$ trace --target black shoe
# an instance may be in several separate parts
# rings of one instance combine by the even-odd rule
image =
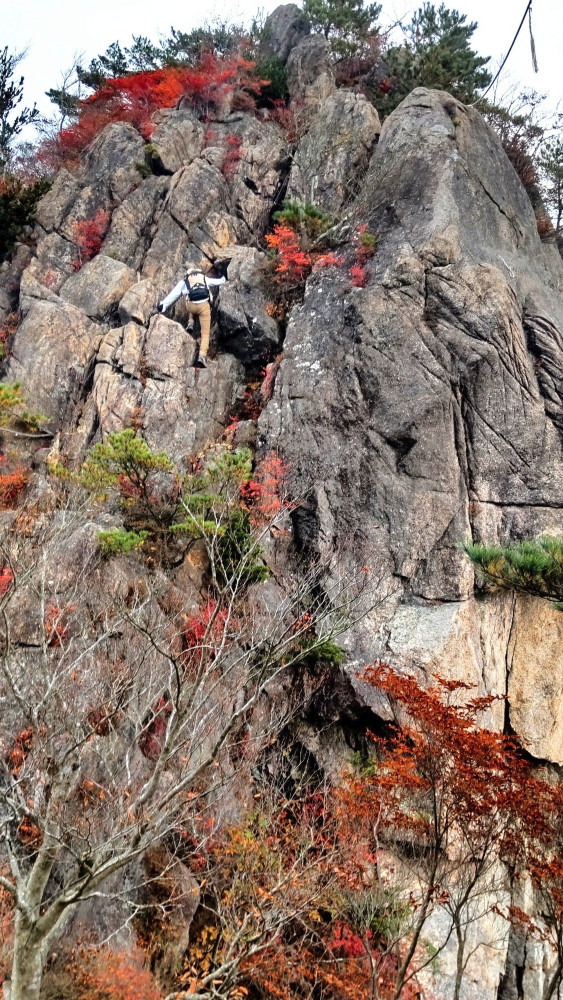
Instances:
[[[195,324],[192,322],[188,322],[187,328],[187,332],[192,333],[194,332]]]
[[[206,358],[200,354],[199,354],[194,366],[198,368],[202,368],[204,369],[208,367]]]

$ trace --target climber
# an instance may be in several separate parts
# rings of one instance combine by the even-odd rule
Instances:
[[[181,295],[185,296],[187,308],[190,317],[187,328],[190,333],[194,328],[194,318],[199,317],[201,338],[198,357],[194,364],[198,367],[206,368],[209,344],[211,317],[211,301],[209,287],[225,284],[227,277],[226,271],[229,261],[222,261],[215,264],[215,271],[224,271],[220,277],[214,278],[204,275],[201,269],[193,265],[189,265],[185,276],[157,306],[157,312],[164,313]]]

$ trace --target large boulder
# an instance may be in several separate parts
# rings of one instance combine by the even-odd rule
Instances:
[[[180,463],[185,462],[221,437],[234,409],[243,375],[241,364],[232,355],[220,355],[204,370],[189,367],[184,370],[181,378],[147,378],[142,399],[143,435],[154,450],[165,450]]]
[[[156,125],[152,132],[149,153],[162,171],[169,174],[174,174],[183,167],[188,165],[200,155],[204,142],[205,130],[203,124],[188,110],[165,109],[157,114]]]
[[[151,279],[158,288],[160,294],[166,294],[185,272],[188,264],[202,265],[206,259],[215,257],[222,248],[237,241],[242,225],[231,213],[231,196],[225,179],[218,168],[201,158],[176,173],[170,183],[170,189],[163,210],[160,215],[142,266],[142,277]]]
[[[280,346],[280,332],[277,324],[267,311],[267,301],[262,288],[264,255],[253,248],[227,248],[223,253],[232,259],[228,269],[229,282],[220,288],[217,310],[219,347],[235,356],[247,367],[263,367]]]
[[[560,376],[563,364],[563,267],[554,247],[540,243],[530,202],[499,141],[475,110],[466,109],[446,94],[418,89],[386,120],[357,202],[358,218],[380,235],[376,255],[366,268],[366,287],[353,287],[345,268],[312,274],[303,304],[292,312],[273,398],[262,415],[260,429],[263,448],[277,448],[291,467],[296,495],[309,495],[293,518],[300,545],[328,560],[337,552],[339,564],[354,576],[367,565],[378,597],[388,597],[357,630],[350,649],[358,656],[380,656],[429,676],[436,668],[473,683],[479,691],[514,697],[513,728],[531,753],[559,762],[562,754],[557,724],[533,727],[529,696],[534,685],[534,717],[559,719],[563,677],[557,612],[543,605],[540,628],[551,637],[545,656],[538,653],[538,636],[523,608],[513,615],[512,603],[493,595],[475,601],[472,568],[458,546],[465,537],[492,542],[532,536],[544,531],[562,534],[563,444],[560,426]],[[546,676],[549,660],[549,683],[534,684],[531,677]]]
[[[330,53],[330,45],[323,35],[312,35],[302,39],[300,43],[292,50],[287,61],[287,79],[289,92],[293,102],[317,109],[336,89]]]
[[[272,123],[241,114],[233,114],[223,123],[216,123],[211,130],[211,139],[203,154],[204,158],[219,169],[225,178],[231,197],[231,212],[246,225],[248,237],[261,235],[267,227],[273,204],[279,192],[281,179],[290,163],[287,145],[279,128]]]
[[[155,223],[158,218],[168,191],[169,183],[168,178],[155,176],[149,178],[129,194],[113,213],[110,226],[103,247],[105,254],[123,262],[136,269],[140,267],[150,243]]]
[[[121,262],[103,254],[99,254],[65,282],[60,291],[61,298],[71,303],[92,318],[103,319],[107,317],[114,311],[126,292],[136,280],[136,271]]]
[[[304,202],[310,202],[330,213],[335,213],[358,192],[362,182],[381,129],[378,113],[363,95],[340,89],[324,101],[310,129],[301,140],[294,155],[287,193],[288,197]]]
[[[8,369],[8,378],[21,380],[29,408],[45,415],[53,427],[58,428],[71,416],[73,408],[85,391],[91,369],[102,335],[102,329],[72,304],[36,300],[32,302],[25,318],[17,332]]]
[[[266,19],[261,39],[259,53],[261,61],[276,58],[285,64],[291,51],[310,31],[310,25],[308,19],[302,10],[295,4],[289,4],[279,5]]]
[[[126,123],[114,123],[107,126],[94,141],[89,148],[84,165],[78,177],[81,185],[78,191],[74,190],[74,196],[71,205],[66,207],[59,228],[62,235],[72,242],[76,241],[77,224],[94,218],[100,210],[106,213],[108,220],[114,210],[142,181],[141,170],[144,164],[144,141],[134,127]]]
[[[36,213],[36,221],[47,233],[59,229],[67,213],[79,194],[80,186],[78,179],[65,168],[61,168],[55,176],[52,186],[39,202]]]

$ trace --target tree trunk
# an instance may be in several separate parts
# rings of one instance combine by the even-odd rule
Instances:
[[[11,1000],[39,1000],[41,985],[46,942],[38,936],[33,926],[18,913],[16,920],[14,951],[9,995]]]
[[[453,1000],[459,1000],[461,986],[463,977],[464,967],[465,936],[462,932],[459,916],[454,917],[457,942],[457,951],[456,976],[454,989]]]

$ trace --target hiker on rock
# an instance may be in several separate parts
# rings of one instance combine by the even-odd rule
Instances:
[[[201,337],[198,357],[195,363],[196,367],[207,368],[207,357],[210,335],[211,309],[210,286],[222,285],[227,280],[225,272],[221,277],[215,278],[205,276],[200,268],[190,265],[185,276],[158,305],[157,309],[159,313],[165,312],[181,295],[185,296],[187,309],[190,317],[187,328],[190,333],[194,330],[194,318],[199,316],[199,321]],[[225,261],[222,268],[226,270]]]

